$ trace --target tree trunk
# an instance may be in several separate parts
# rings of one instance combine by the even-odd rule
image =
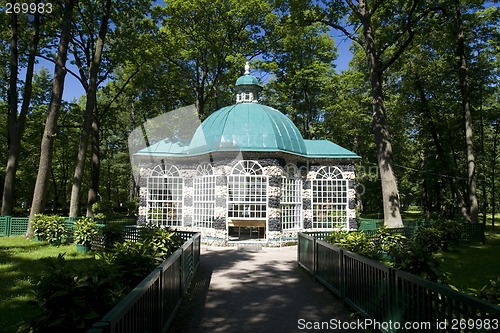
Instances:
[[[372,115],[372,125],[374,133],[377,152],[377,157],[381,181],[384,216],[384,225],[390,228],[399,228],[403,227],[402,219],[400,213],[400,200],[396,178],[394,172],[392,146],[390,140],[382,87],[382,72],[376,49],[375,38],[372,25],[370,21],[371,19],[368,13],[362,13],[362,20],[365,44],[365,51],[367,58],[371,88],[373,117]]]
[[[18,64],[19,59],[18,48],[18,22],[16,13],[10,13],[10,21],[12,37],[10,42],[9,75],[8,102],[9,107],[7,120],[8,122],[8,130],[7,137],[8,145],[6,174],[5,175],[2,206],[2,215],[4,216],[11,215],[13,210],[14,198],[15,175],[17,166],[17,156],[19,155],[20,147],[20,140],[17,140],[18,131],[17,128],[18,95],[17,90]]]
[[[87,99],[86,103],[85,118],[81,134],[79,147],[73,180],[73,183],[70,202],[70,209],[69,216],[74,217],[78,216],[80,199],[81,185],[84,173],[84,169],[88,143],[91,130],[93,114],[95,112],[96,104],[97,81],[99,69],[103,54],[104,43],[108,28],[109,17],[111,10],[111,0],[106,0],[105,9],[102,19],[96,44],[95,51],[93,55],[89,70],[89,82],[86,94]]]
[[[100,174],[100,151],[99,128],[97,109],[94,113],[92,125],[92,147],[91,170],[91,183],[88,194],[87,205],[87,210],[86,217],[93,217],[94,214],[92,208],[93,204],[98,201],[98,194]]]
[[[28,58],[21,110],[18,118],[17,109],[18,102],[17,91],[18,55],[17,44],[18,35],[17,26],[17,14],[11,13],[11,29],[12,33],[10,63],[10,74],[8,98],[9,99],[8,122],[8,140],[7,163],[5,172],[4,187],[2,199],[2,205],[1,216],[7,216],[12,215],[15,199],[15,182],[16,172],[18,167],[21,148],[21,141],[24,131],[26,118],[31,100],[32,90],[32,82],[35,62],[40,36],[39,31],[40,23],[39,14],[35,13],[33,25],[33,35]]]
[[[459,58],[459,80],[462,97],[462,108],[464,113],[465,123],[466,154],[467,160],[468,189],[469,199],[469,208],[468,210],[471,223],[478,223],[478,217],[479,207],[476,194],[475,154],[473,144],[473,126],[470,96],[468,69],[465,45],[465,35],[461,14],[460,4],[459,0],[454,0],[456,20],[457,20],[457,55]]]
[[[493,147],[492,172],[491,180],[492,184],[491,194],[492,206],[492,228],[494,231],[495,225],[496,202],[496,197],[495,193],[496,187],[495,188],[496,176],[496,170],[497,148],[498,136],[500,127],[500,123],[497,121],[495,129],[494,139],[493,143]]]
[[[53,153],[53,144],[57,128],[57,124],[64,86],[64,81],[66,73],[65,65],[66,63],[68,46],[71,36],[71,28],[73,9],[77,0],[66,0],[64,4],[63,17],[60,40],[56,57],[56,62],[52,88],[51,99],[45,124],[44,133],[41,142],[40,158],[38,172],[33,197],[27,233],[26,237],[33,237],[33,232],[32,221],[35,214],[43,213],[48,181],[50,177],[50,172]]]

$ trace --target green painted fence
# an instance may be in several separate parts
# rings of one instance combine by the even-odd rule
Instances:
[[[184,295],[192,280],[200,262],[200,245],[201,237],[200,233],[190,233],[189,237],[182,247],[175,252],[147,277],[107,314],[86,333],[124,333],[167,332],[180,306]],[[189,233],[184,233],[182,237],[186,237]]]
[[[0,216],[0,236],[9,236],[24,235],[27,230],[29,218],[27,217],[18,217],[4,216]]]
[[[26,233],[28,225],[29,217],[22,217],[0,216],[0,236],[14,236],[27,234]],[[136,218],[130,217],[116,217],[108,220],[107,223],[122,223],[125,225],[135,225],[137,220]],[[66,217],[64,222],[66,227],[72,232],[74,223],[78,218],[74,218]]]
[[[431,326],[429,331],[450,332],[469,332],[498,331],[500,327],[500,307],[494,305],[477,298],[455,291],[443,285],[429,281],[403,271],[397,270],[338,247],[309,235],[299,233],[298,248],[298,263],[326,287],[365,317],[380,324],[377,328],[384,332],[395,332],[412,331],[404,328],[408,323],[426,323]],[[482,330],[487,323],[493,328],[498,328],[493,330]],[[437,328],[438,323],[443,326]]]

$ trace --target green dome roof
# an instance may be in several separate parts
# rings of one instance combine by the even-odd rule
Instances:
[[[217,151],[231,150],[252,151],[281,151],[303,155],[307,153],[304,141],[299,131],[290,119],[276,109],[256,103],[239,103],[221,109],[210,115],[200,126],[195,133],[187,151],[188,154],[199,154]]]
[[[244,102],[222,108],[212,114],[198,126],[191,140],[182,141],[174,138],[167,138],[138,151],[135,155],[142,156],[158,156],[183,157],[200,155],[219,151],[283,152],[310,158],[341,158],[356,159],[360,157],[354,153],[328,140],[304,140],[299,131],[290,119],[279,111],[270,107],[256,103],[248,103]]]
[[[252,75],[246,74],[247,75],[240,76],[237,80],[235,85],[237,86],[244,85],[255,85],[260,86],[258,79]]]

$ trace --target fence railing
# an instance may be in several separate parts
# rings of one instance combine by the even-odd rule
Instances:
[[[191,282],[200,262],[200,249],[201,233],[191,233],[191,237],[175,252],[146,278],[106,315],[90,329],[87,333],[121,333],[166,332],[171,324],[180,305],[184,294]]]
[[[454,332],[471,332],[482,331],[480,326],[487,322],[499,324],[500,312],[500,307],[451,289],[446,286],[423,279],[419,277],[384,265],[380,263],[343,249],[304,233],[298,233],[298,263],[326,287],[365,317],[382,324],[377,329],[386,332],[401,332],[406,331],[404,324],[418,322],[429,326],[431,331]]]
[[[459,241],[464,242],[485,242],[485,229],[484,224],[480,223],[463,223],[463,227],[462,234]],[[406,226],[403,228],[390,229],[394,232],[400,233],[408,237],[412,236],[418,227],[423,226],[432,225],[432,222],[419,221],[421,222],[416,222],[412,225]],[[371,223],[366,223],[360,224],[360,228],[358,230],[370,236],[375,235],[377,230],[376,227],[374,229],[375,224],[370,222]],[[314,231],[312,232],[306,232],[306,234],[314,237],[319,239],[323,239],[327,236],[331,234],[331,231]]]
[[[27,217],[18,217],[4,216],[0,216],[0,236],[9,236],[24,235],[27,230],[29,218]]]
[[[20,217],[4,216],[0,216],[0,236],[14,236],[27,234],[26,233],[28,226],[29,217]],[[131,225],[136,224],[137,219],[132,217],[115,217],[107,220],[106,223],[121,223],[125,225]],[[73,230],[74,222],[79,218],[72,218],[66,217],[64,223],[67,228],[72,232]]]

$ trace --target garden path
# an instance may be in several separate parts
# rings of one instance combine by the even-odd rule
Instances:
[[[334,295],[317,282],[297,264],[297,246],[277,248],[241,247],[217,247],[202,245],[200,267],[193,281],[187,296],[169,332],[174,333],[236,333],[327,332],[345,332],[340,329],[306,329],[306,325],[311,325],[315,322],[353,322],[359,318],[351,316],[351,311]],[[367,332],[363,330],[350,330],[346,332]]]

